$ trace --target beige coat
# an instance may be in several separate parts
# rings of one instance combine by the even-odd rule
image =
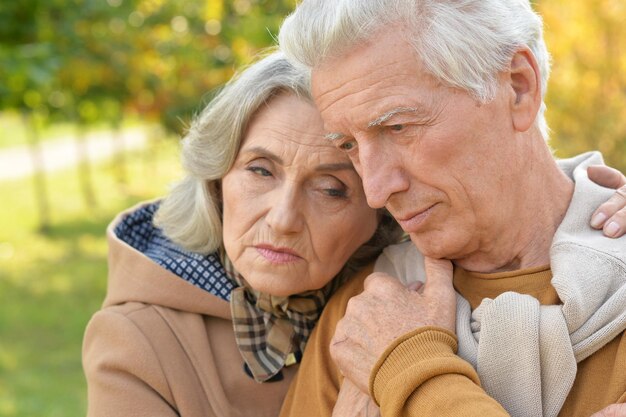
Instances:
[[[228,302],[193,285],[165,269],[115,236],[114,227],[124,217],[124,212],[108,227],[109,255],[109,275],[107,295],[101,310],[94,314],[86,330],[83,348],[83,364],[88,384],[88,416],[97,417],[151,416],[217,417],[236,416],[276,416],[298,365],[283,369],[283,381],[259,384],[244,372],[244,363],[237,349],[232,327]]]

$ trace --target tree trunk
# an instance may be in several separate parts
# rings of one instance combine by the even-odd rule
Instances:
[[[119,185],[123,190],[128,183],[128,175],[125,144],[125,140],[122,128],[121,127],[122,123],[121,120],[117,120],[112,124],[113,154],[114,160],[113,167],[118,185]]]
[[[87,143],[84,124],[78,123],[75,143],[76,147],[77,167],[77,172],[80,186],[87,209],[92,209],[97,207],[97,201],[95,196],[91,172],[91,166],[87,148]]]
[[[35,194],[35,198],[39,219],[39,224],[38,228],[40,232],[45,232],[49,231],[51,223],[50,207],[48,194],[45,175],[45,171],[43,155],[40,142],[39,133],[31,112],[22,111],[22,119],[27,132],[28,144],[29,151],[33,167],[33,181]]]

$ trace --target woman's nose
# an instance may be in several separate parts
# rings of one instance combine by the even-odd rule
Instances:
[[[290,184],[282,187],[273,191],[268,200],[270,207],[266,217],[266,222],[275,232],[285,234],[301,232],[304,221],[302,210],[303,206],[302,195],[294,184]]]

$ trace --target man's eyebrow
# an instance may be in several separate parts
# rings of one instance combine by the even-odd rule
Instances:
[[[420,109],[413,107],[398,107],[386,112],[372,121],[368,123],[367,128],[369,129],[380,126],[383,123],[395,116],[399,114],[411,113],[415,114],[420,112]],[[325,139],[330,141],[334,141],[339,140],[345,137],[345,134],[332,132],[325,134]]]
[[[399,114],[408,113],[417,113],[419,109],[412,107],[398,107],[386,112],[378,117],[372,121],[368,123],[367,127],[368,129],[379,126],[393,117]]]
[[[246,153],[252,153],[266,158],[272,160],[281,165],[283,164],[283,160],[277,155],[260,146],[256,146],[246,149],[241,149]]]
[[[324,135],[325,139],[331,141],[335,141],[343,138],[345,135],[341,133],[328,133]]]

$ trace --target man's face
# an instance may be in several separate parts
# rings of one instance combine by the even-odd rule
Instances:
[[[375,39],[338,58],[329,60],[313,70],[313,94],[330,139],[348,154],[363,182],[368,203],[375,208],[386,207],[410,236],[415,245],[426,255],[439,258],[462,259],[478,252],[489,251],[505,230],[515,208],[514,196],[520,191],[512,180],[519,175],[516,165],[516,137],[510,113],[511,93],[503,76],[497,97],[488,104],[479,104],[465,92],[440,85],[433,77],[427,74],[409,43],[404,40],[400,31],[388,31]]]

